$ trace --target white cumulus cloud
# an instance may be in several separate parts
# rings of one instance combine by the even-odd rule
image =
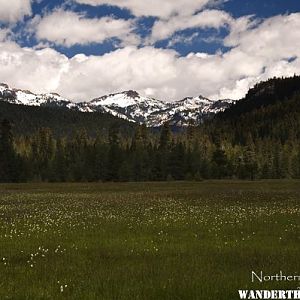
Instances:
[[[153,16],[161,18],[168,18],[172,16],[179,15],[185,16],[194,14],[196,12],[202,9],[209,4],[212,5],[217,3],[224,2],[219,0],[153,0],[149,1],[143,0],[74,0],[78,3],[82,4],[86,4],[95,6],[104,5],[116,6],[130,10],[135,16]]]
[[[175,32],[187,29],[194,28],[213,28],[217,29],[224,26],[231,24],[233,22],[233,18],[227,13],[223,11],[219,10],[205,10],[203,11],[191,16],[173,17],[167,20],[159,20],[155,22],[152,29],[152,33],[150,39],[151,42],[155,42],[161,40],[171,37]]]
[[[0,22],[9,23],[14,23],[24,18],[24,16],[31,15],[32,11],[31,10],[31,0],[0,0]]]
[[[100,43],[111,38],[118,38],[125,44],[137,44],[139,41],[137,36],[133,33],[134,27],[134,21],[131,20],[115,19],[111,17],[93,18],[86,18],[84,15],[70,11],[66,11],[62,9],[59,9],[43,17],[36,17],[31,23],[31,30],[35,31],[36,37],[40,40],[46,40],[61,45],[69,47],[78,44]]]
[[[69,63],[67,57],[49,48],[39,50],[35,50],[30,48],[23,48],[13,42],[8,41],[0,43],[0,82],[6,82],[15,87],[40,92],[48,92],[56,90],[60,82],[60,77],[62,72],[67,71]]]

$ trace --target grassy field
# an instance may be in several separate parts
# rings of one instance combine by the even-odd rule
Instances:
[[[177,299],[230,300],[239,299],[237,289],[297,288],[300,283],[268,283],[263,285],[251,282],[251,271],[263,271],[267,274],[275,274],[281,270],[290,275],[300,272],[300,181],[236,182],[222,182],[177,183],[79,184],[38,184],[0,185],[0,299],[117,299]]]

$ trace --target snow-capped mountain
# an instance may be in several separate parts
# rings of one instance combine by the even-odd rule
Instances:
[[[149,118],[154,114],[158,112],[164,111],[167,107],[167,103],[162,101],[151,98],[145,97],[140,96],[137,92],[133,91],[127,91],[120,93],[112,94],[98,98],[86,103],[86,105],[94,111],[102,110],[115,116],[126,119],[130,121],[149,125],[148,122]]]
[[[234,100],[222,100],[214,101],[206,98],[200,95],[196,97],[188,97],[183,99],[179,101],[167,103],[167,108],[157,114],[152,114],[148,119],[147,123],[151,126],[158,126],[157,121],[159,121],[160,125],[167,121],[172,125],[185,126],[191,123],[198,124],[202,123],[206,119],[214,115],[219,112],[223,111],[235,102]]]
[[[27,90],[23,90],[11,88],[6,84],[0,82],[0,100],[15,104],[31,106],[50,106],[66,108],[71,109],[79,109],[79,106],[81,111],[86,112],[85,108],[82,108],[77,104],[68,100],[68,99],[61,97],[58,93],[35,94]]]
[[[173,102],[167,102],[139,95],[140,94],[133,90],[108,95],[100,97],[88,102],[83,102],[75,103],[55,93],[39,94],[35,94],[29,91],[14,89],[5,84],[0,84],[0,100],[15,104],[34,106],[47,106],[58,107],[77,110],[83,112],[96,112],[107,113],[129,121],[148,125],[146,126],[157,127],[168,121],[172,125],[185,126],[191,123],[197,124],[217,113],[223,111],[235,102],[234,100],[222,100],[216,101],[210,100],[201,96],[195,97],[188,97],[182,100]]]

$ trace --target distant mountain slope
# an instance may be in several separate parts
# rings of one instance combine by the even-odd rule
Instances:
[[[289,140],[291,141],[300,139],[300,76],[296,76],[289,78],[276,78],[257,84],[254,88],[250,89],[245,98],[240,100],[234,105],[223,112],[216,115],[213,120],[204,124],[203,130],[210,133],[211,137],[215,140],[219,138],[226,139],[234,144],[249,144],[249,140],[266,139],[274,139],[283,143]]]
[[[258,109],[272,105],[278,102],[283,102],[288,99],[289,99],[294,95],[300,92],[300,76],[293,76],[295,77],[283,78],[273,78],[263,82],[258,83],[251,89],[248,92],[244,99],[242,99],[229,109],[226,110],[225,113],[219,115],[220,117],[225,118],[229,118],[236,117],[242,114]]]
[[[198,124],[202,123],[205,119],[209,118],[219,112],[224,110],[236,102],[232,100],[225,100],[213,101],[201,96],[195,97],[189,97],[179,101],[173,102],[166,102],[147,97],[143,97],[133,90],[108,95],[97,98],[89,102],[74,103],[54,93],[42,94],[35,94],[29,91],[19,90],[11,88],[5,84],[0,84],[0,100],[15,104],[19,104],[33,106],[61,107],[82,112],[96,112],[107,113],[134,123],[145,124],[150,127],[158,127],[167,121],[174,126],[185,126],[191,123]]]

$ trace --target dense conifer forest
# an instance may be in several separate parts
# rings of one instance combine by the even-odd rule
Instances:
[[[1,103],[0,170],[0,182],[48,181],[52,182],[81,181],[151,181],[176,180],[233,179],[300,178],[300,77],[296,76],[290,78],[276,78],[258,84],[248,92],[247,96],[235,105],[199,126],[190,126],[174,133],[167,123],[158,131],[126,122],[106,115],[96,114],[88,114],[48,108],[33,108]],[[17,114],[19,121],[15,120]]]
[[[47,128],[51,129],[52,133],[55,137],[60,136],[72,136],[76,131],[85,130],[89,136],[95,136],[98,134],[107,134],[111,125],[116,123],[121,129],[121,134],[125,136],[133,134],[136,125],[134,124],[108,114],[100,113],[85,113],[65,108],[37,106],[31,106],[12,104],[4,101],[0,101],[0,120],[8,119],[13,126],[13,132],[15,136],[29,136],[36,132],[42,128]]]

